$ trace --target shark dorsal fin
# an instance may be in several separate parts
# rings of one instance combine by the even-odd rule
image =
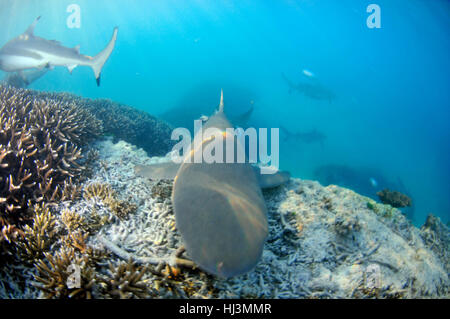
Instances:
[[[80,45],[76,45],[73,49],[75,52],[79,54],[80,52]]]
[[[42,16],[38,16],[34,21],[27,29],[24,33],[25,34],[31,36],[35,35],[34,34],[34,29],[37,23],[41,17]]]
[[[224,108],[223,95],[223,89],[221,89],[221,95],[219,107],[219,112],[223,112]]]

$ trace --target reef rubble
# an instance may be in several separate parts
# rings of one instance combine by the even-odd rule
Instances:
[[[324,187],[317,182],[294,178],[287,184],[263,193],[268,209],[269,233],[261,260],[253,270],[241,276],[225,279],[209,275],[196,267],[182,249],[181,238],[177,231],[170,198],[171,181],[153,181],[136,176],[133,169],[135,165],[167,161],[165,157],[148,157],[145,151],[123,141],[116,142],[110,137],[97,142],[93,145],[98,151],[98,158],[91,177],[83,184],[83,195],[76,200],[60,202],[58,208],[53,208],[56,228],[68,222],[67,211],[71,212],[70,220],[102,220],[95,229],[88,230],[85,235],[65,240],[73,243],[50,256],[50,251],[44,255],[54,264],[57,259],[64,265],[65,256],[73,256],[82,264],[83,284],[81,291],[56,294],[50,285],[34,291],[31,285],[0,285],[0,296],[66,297],[71,296],[101,298],[324,298],[448,298],[450,283],[448,269],[449,228],[437,218],[431,217],[421,229],[414,227],[399,210],[335,185]],[[32,267],[20,266],[26,275],[25,282],[49,282],[45,258]],[[128,214],[119,215],[106,199],[111,197],[122,204]],[[11,268],[1,274],[2,281],[12,278],[14,272]],[[123,282],[132,282],[129,288]]]

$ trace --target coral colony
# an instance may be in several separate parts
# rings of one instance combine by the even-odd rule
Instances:
[[[156,118],[133,108],[104,99],[92,100],[65,93],[50,93],[0,86],[0,298],[406,298],[435,297],[448,298],[450,265],[448,251],[450,236],[449,228],[431,214],[421,229],[413,226],[397,207],[410,205],[412,201],[401,194],[386,190],[379,193],[382,203],[335,185],[324,187],[316,182],[292,178],[288,183],[262,192],[267,211],[268,230],[261,257],[253,268],[247,272],[227,279],[207,272],[197,265],[186,250],[176,222],[172,200],[173,180],[153,180],[135,173],[135,167],[169,162],[174,141],[170,140],[172,128]]]

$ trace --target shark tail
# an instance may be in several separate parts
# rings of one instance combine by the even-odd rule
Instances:
[[[118,27],[115,27],[113,33],[112,37],[110,41],[106,47],[99,53],[94,57],[93,57],[91,66],[94,72],[94,74],[96,78],[97,86],[100,86],[100,78],[102,69],[112,52],[114,48],[117,37]]]

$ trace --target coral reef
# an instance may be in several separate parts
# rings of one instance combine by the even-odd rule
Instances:
[[[120,263],[116,268],[111,264],[109,264],[108,274],[100,278],[100,284],[101,288],[104,292],[104,295],[108,298],[118,298],[122,299],[139,298],[144,298],[149,296],[148,289],[150,288],[141,280],[147,269],[147,266],[137,266],[131,261],[125,263]]]
[[[173,129],[167,124],[145,112],[137,110],[137,109],[105,99],[98,100],[90,100],[88,104],[91,110],[95,116],[103,121],[106,132],[113,135],[117,140],[121,139],[144,149],[149,154],[153,156],[159,156],[164,155],[172,149],[174,143],[170,138]]]
[[[169,152],[175,143],[171,139],[172,128],[166,123],[147,113],[132,107],[118,103],[108,99],[94,99],[84,98],[68,93],[38,92],[34,92],[34,96],[50,98],[61,103],[73,103],[92,113],[95,117],[103,123],[104,133],[109,135],[113,135],[116,141],[120,139],[142,148],[151,156],[159,156],[164,155]]]
[[[76,253],[74,248],[69,248],[64,246],[58,251],[53,254],[49,253],[45,253],[45,260],[38,260],[35,266],[38,272],[34,277],[36,282],[35,286],[43,292],[45,298],[65,298],[88,299],[92,298],[92,290],[96,281],[94,270],[89,263],[86,255],[81,256]],[[74,282],[73,285],[68,284],[72,278],[75,280],[72,276],[75,271],[79,271],[79,285]]]
[[[435,253],[428,248],[422,232],[413,226],[399,210],[335,185],[323,187],[317,182],[293,179],[288,184],[273,190],[263,191],[268,209],[269,233],[261,261],[251,272],[235,278],[223,279],[209,276],[193,265],[178,263],[177,257],[188,262],[189,256],[181,257],[179,252],[183,245],[175,225],[170,200],[167,196],[171,184],[141,178],[134,175],[133,165],[157,163],[168,159],[162,158],[147,158],[142,150],[123,142],[113,143],[112,138],[99,143],[100,160],[106,164],[92,177],[96,181],[107,181],[124,196],[131,196],[133,202],[139,203],[136,211],[126,219],[107,224],[89,241],[94,245],[101,245],[115,255],[116,260],[133,260],[136,264],[148,265],[148,270],[141,279],[147,283],[149,297],[172,298],[365,298],[393,298],[448,297],[450,282],[444,263]],[[75,203],[74,209],[82,210],[86,202]],[[375,270],[375,284],[371,283],[371,270]],[[442,228],[443,233],[449,230]]]
[[[115,191],[112,190],[110,186],[105,184],[94,183],[87,186],[84,191],[84,197],[87,199],[100,199],[104,204],[110,208],[114,215],[121,219],[126,218],[129,214],[134,212],[137,208],[135,204],[124,201],[117,199],[117,195]]]
[[[384,190],[377,192],[377,195],[384,204],[388,204],[396,208],[404,207],[408,207],[412,205],[412,201],[411,200],[408,196],[397,191],[391,191],[388,189],[384,189]]]
[[[81,176],[84,168],[82,151],[81,147],[98,136],[102,129],[100,121],[96,120],[89,111],[71,103],[61,103],[47,98],[37,98],[27,90],[15,89],[11,87],[0,86],[0,221],[2,225],[2,234],[0,240],[9,242],[12,238],[16,238],[22,225],[26,223],[27,208],[37,203],[45,202],[50,203],[75,197],[77,193],[77,188],[74,184],[75,180]]]
[[[23,240],[17,242],[18,248],[18,253],[21,257],[21,259],[29,263],[33,263],[37,259],[42,258],[44,253],[49,251],[51,245],[55,239],[56,229],[55,225],[56,221],[49,208],[46,204],[37,204],[33,206],[34,213],[32,217],[33,222],[32,226],[25,225],[24,230]]]
[[[434,252],[440,259],[444,265],[447,272],[450,273],[450,231],[448,226],[442,223],[442,221],[437,217],[431,214],[429,214],[424,225],[420,228],[421,236],[428,248]]]
[[[361,227],[358,220],[358,216],[354,212],[348,211],[340,211],[335,214],[334,224],[335,230],[339,235],[344,236],[360,230],[362,228]]]
[[[61,213],[60,218],[61,221],[64,225],[69,233],[81,230],[88,232],[90,228],[85,218],[78,214],[68,209],[64,209]]]
[[[262,192],[267,204],[269,232],[261,260],[253,270],[241,276],[225,279],[212,276],[199,269],[189,258],[177,229],[170,199],[171,183],[166,181],[155,181],[135,176],[134,165],[159,163],[169,158],[147,157],[145,151],[123,141],[115,143],[110,136],[93,144],[97,151],[92,166],[92,176],[86,177],[82,196],[70,201],[66,200],[48,204],[30,205],[27,211],[27,224],[17,236],[31,239],[28,245],[17,244],[23,251],[20,256],[22,263],[12,263],[0,269],[0,297],[15,296],[58,298],[421,298],[425,297],[448,298],[450,283],[448,274],[450,230],[433,216],[428,217],[426,224],[419,230],[411,224],[401,211],[389,205],[381,204],[347,189],[333,185],[325,187],[316,182],[293,178],[288,184]],[[125,218],[116,216],[115,207],[132,207]],[[34,257],[34,265],[22,262]],[[23,284],[34,280],[34,286]],[[111,205],[110,201],[123,204]]]

